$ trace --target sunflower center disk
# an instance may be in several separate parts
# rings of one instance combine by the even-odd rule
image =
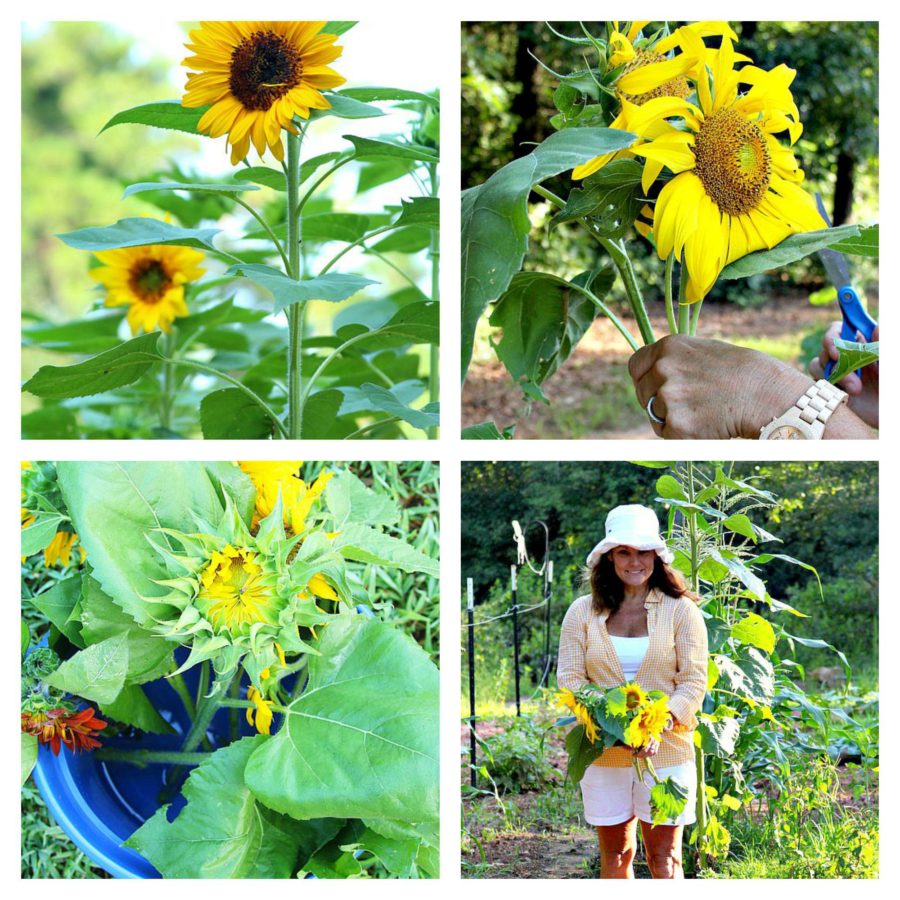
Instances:
[[[131,269],[129,283],[133,292],[139,296],[143,302],[151,304],[158,303],[172,284],[171,278],[165,267],[159,260],[145,259],[136,263]]]
[[[300,56],[295,46],[282,36],[270,31],[260,31],[243,40],[232,52],[229,83],[232,95],[238,99],[246,109],[266,111],[279,98],[288,92],[299,83],[302,70]]]
[[[725,109],[706,119],[696,137],[694,149],[696,161],[695,171],[702,183],[706,192],[722,212],[732,215],[740,215],[758,207],[768,189],[772,168],[771,161],[763,133],[754,123],[749,122],[735,110]]]
[[[618,90],[619,98],[639,106],[652,99],[663,97],[674,97],[687,98],[691,93],[691,89],[685,77],[678,76],[642,94],[631,94]],[[666,61],[667,57],[653,52],[641,50],[637,52],[635,57],[624,68],[620,77],[652,64]]]

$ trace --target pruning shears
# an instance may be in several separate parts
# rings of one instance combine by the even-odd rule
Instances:
[[[838,302],[842,311],[843,323],[840,334],[841,339],[853,342],[858,341],[858,335],[862,334],[864,342],[872,341],[872,335],[877,323],[865,310],[856,291],[852,286],[844,254],[824,247],[818,254],[829,278],[837,291]],[[821,195],[817,193],[816,198],[818,211],[829,227],[833,226],[825,209]],[[835,365],[835,360],[828,360],[825,369],[826,377],[830,377]]]

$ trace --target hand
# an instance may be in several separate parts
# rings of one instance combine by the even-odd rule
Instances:
[[[877,428],[879,419],[879,363],[874,363],[861,369],[862,377],[853,372],[843,378],[837,385],[849,394],[848,406],[868,425]],[[814,379],[825,378],[825,365],[830,360],[837,361],[839,355],[834,340],[840,336],[842,321],[832,322],[822,341],[822,352],[809,363],[809,370]],[[873,330],[872,341],[879,340],[879,326]],[[858,332],[857,337],[858,342],[865,342],[863,335]]]
[[[650,397],[654,397],[653,411],[665,424],[651,423],[656,434],[665,438],[758,439],[761,428],[786,411],[810,386],[809,378],[786,364],[758,352],[719,341],[671,334],[636,352],[629,361],[629,369],[639,401],[645,410]]]
[[[634,756],[639,759],[654,757],[659,752],[660,746],[660,741],[650,736],[647,743],[639,750],[634,751]]]

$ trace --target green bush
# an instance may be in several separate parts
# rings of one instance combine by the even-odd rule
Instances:
[[[540,789],[555,778],[556,770],[545,758],[542,741],[544,729],[537,721],[529,717],[515,717],[501,721],[502,732],[481,741],[482,757],[479,763],[486,768],[500,792],[511,793]]]

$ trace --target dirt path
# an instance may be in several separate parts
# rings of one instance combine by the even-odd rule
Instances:
[[[638,406],[627,371],[628,350],[619,334],[606,319],[598,318],[563,367],[544,386],[544,391],[551,403],[549,407],[535,402],[526,413],[521,393],[496,358],[472,364],[462,394],[462,426],[493,420],[501,428],[517,423],[515,439],[555,438],[656,439],[643,412]],[[835,306],[812,307],[805,296],[777,298],[760,308],[745,309],[729,304],[711,304],[704,308],[700,322],[701,336],[757,345],[769,341],[796,347],[789,355],[795,364],[806,365],[800,358],[800,343],[805,335],[824,327],[839,315]],[[667,332],[664,314],[658,311],[650,315],[656,334]],[[622,319],[635,331],[633,322],[624,313]]]

